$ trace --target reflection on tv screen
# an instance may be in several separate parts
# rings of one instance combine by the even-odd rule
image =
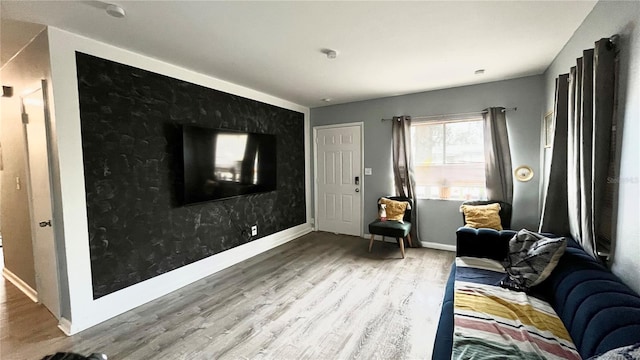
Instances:
[[[184,193],[184,203],[193,203],[221,199],[236,196],[276,190],[276,135],[240,132],[191,126],[183,126]]]

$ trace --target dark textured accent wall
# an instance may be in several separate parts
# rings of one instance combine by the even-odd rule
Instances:
[[[303,114],[82,53],[76,54],[89,237],[94,299],[256,239],[306,222],[305,187],[304,120]],[[182,142],[181,123],[277,135],[277,191],[269,192],[186,206],[181,206],[182,177]],[[248,231],[253,223],[258,225],[259,235],[252,238]]]

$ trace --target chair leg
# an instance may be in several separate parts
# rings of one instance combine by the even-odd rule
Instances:
[[[410,247],[413,247],[411,237],[409,233],[407,236],[407,239]]]
[[[400,249],[401,251],[402,257],[404,260],[405,256],[404,239],[405,238],[399,238]]]
[[[372,234],[371,233],[371,238],[370,240],[369,247],[368,251],[371,252],[372,247],[374,239],[374,236],[376,235]]]

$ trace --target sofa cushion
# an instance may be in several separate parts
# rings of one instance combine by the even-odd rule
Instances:
[[[384,221],[375,221],[369,224],[369,233],[374,234],[391,237],[398,238],[404,238],[410,233],[411,227],[411,223],[402,223],[398,221],[392,220],[388,220]]]
[[[508,242],[517,232],[510,230],[497,231],[493,229],[477,229],[465,227],[460,227],[456,233],[456,252],[457,256],[466,256],[495,259],[494,260],[502,261],[508,256]]]
[[[556,238],[549,238],[537,233],[522,229],[509,241],[509,254],[506,259],[505,264],[505,268],[511,279],[526,290],[531,287],[537,285],[548,277],[556,266],[566,247],[566,239],[562,237]]]
[[[500,263],[490,259],[466,258],[457,257],[456,262],[456,278],[454,286],[454,308],[453,359],[484,359],[489,358],[504,359],[581,359],[564,325],[548,303],[522,292],[511,291],[491,284],[505,275]],[[481,272],[480,276],[469,276],[461,271],[464,268]],[[493,277],[487,275],[491,272],[495,273]]]
[[[470,257],[456,257],[455,261],[456,267],[456,281],[461,281],[498,286],[499,286],[502,280],[506,277],[506,273],[501,263],[493,259]]]
[[[464,213],[464,217],[466,222],[465,226],[478,229],[479,228],[487,228],[497,230],[503,230],[499,213],[501,208],[499,203],[492,203],[494,204],[480,205],[461,205],[460,211]]]
[[[382,197],[379,200],[379,204],[383,204],[386,205],[386,216],[387,220],[391,220],[398,221],[402,223],[404,218],[405,212],[409,204],[403,201],[397,201]]]

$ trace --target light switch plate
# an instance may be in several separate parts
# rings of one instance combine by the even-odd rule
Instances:
[[[367,175],[372,175],[372,168],[365,168],[364,170],[364,174]]]

